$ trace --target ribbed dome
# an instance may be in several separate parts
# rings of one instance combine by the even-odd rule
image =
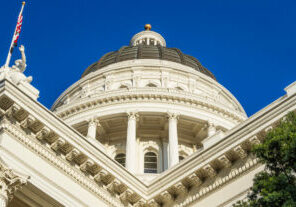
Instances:
[[[175,48],[170,48],[164,47],[160,45],[146,45],[140,44],[136,46],[125,46],[116,51],[108,53],[101,57],[101,59],[87,68],[82,75],[83,77],[90,73],[98,70],[108,65],[115,63],[128,60],[141,59],[152,59],[165,60],[174,62],[179,63],[191,67],[200,72],[216,80],[214,76],[211,72],[201,65],[199,61],[195,58],[186,54],[182,53],[179,49]]]

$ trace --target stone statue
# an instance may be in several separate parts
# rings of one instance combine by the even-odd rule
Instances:
[[[32,76],[27,77],[22,73],[25,71],[27,64],[26,66],[26,62],[25,49],[23,45],[22,44],[19,48],[19,50],[21,53],[22,58],[15,61],[15,65],[12,66],[13,74],[11,76],[12,81],[16,84],[18,85],[21,82],[25,82],[30,83],[32,80]]]
[[[15,61],[15,65],[14,65],[11,67],[15,70],[18,70],[20,72],[24,72],[26,68],[26,62],[25,49],[23,45],[22,44],[19,48],[19,50],[21,53],[22,58]]]

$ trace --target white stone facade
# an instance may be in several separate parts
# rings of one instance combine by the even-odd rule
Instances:
[[[172,113],[178,113],[179,143],[183,147],[183,156],[191,155],[193,151],[203,147],[202,141],[210,135],[214,135],[218,131],[226,131],[232,128],[239,123],[246,119],[245,113],[241,106],[233,96],[222,86],[215,81],[189,67],[167,61],[147,60],[137,60],[133,61],[127,61],[115,64],[87,76],[72,86],[62,94],[52,108],[66,123],[74,127],[83,134],[87,131],[88,121],[94,117],[99,121],[101,126],[97,130],[97,139],[108,148],[119,145],[126,145],[129,119],[128,118],[128,113],[137,113],[137,136],[133,140],[133,146],[137,144],[136,140],[138,137],[140,144],[150,140],[158,143],[158,148],[163,148],[162,140],[169,140],[169,135],[170,127],[168,115]],[[136,173],[140,174],[143,173],[142,163],[138,161]],[[159,163],[162,167],[160,172],[164,171],[169,164],[167,163]],[[162,153],[159,153],[159,160],[164,160]],[[113,154],[113,152],[107,150],[107,153]],[[176,144],[175,149],[180,148]]]
[[[13,207],[58,206],[80,207],[111,206],[157,207],[186,206],[228,207],[238,200],[244,198],[255,174],[264,168],[250,152],[251,146],[262,141],[266,132],[289,112],[296,110],[295,82],[286,88],[287,94],[280,98],[249,118],[239,103],[231,93],[212,78],[188,66],[167,60],[145,59],[134,59],[111,64],[85,76],[68,88],[57,100],[50,111],[37,101],[38,91],[27,81],[22,83],[14,82],[13,76],[15,72],[8,67],[0,69],[0,175],[0,205]],[[130,44],[154,44],[165,46],[165,41],[157,32],[145,31],[134,36]]]

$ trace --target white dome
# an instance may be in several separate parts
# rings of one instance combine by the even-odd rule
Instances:
[[[150,173],[161,173],[184,158],[199,150],[204,149],[215,143],[217,136],[222,137],[223,133],[231,129],[247,118],[243,108],[231,93],[214,79],[205,74],[198,71],[190,66],[168,60],[158,59],[130,59],[109,64],[84,76],[65,91],[53,105],[52,110],[68,124],[72,126],[82,134],[103,144],[107,154],[126,167],[144,181],[154,178]],[[133,36],[131,44],[136,44],[137,40],[148,37],[147,34],[152,34],[153,38],[165,45],[165,40],[157,33],[145,31]],[[156,163],[145,163],[145,155]],[[171,139],[176,139],[173,146]],[[173,150],[170,154],[167,150]],[[150,170],[147,166],[152,166]]]

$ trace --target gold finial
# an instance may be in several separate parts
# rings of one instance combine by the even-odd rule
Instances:
[[[146,24],[144,27],[146,31],[150,31],[152,27],[150,24]]]
[[[23,0],[22,5],[25,5],[26,2],[24,1]]]

